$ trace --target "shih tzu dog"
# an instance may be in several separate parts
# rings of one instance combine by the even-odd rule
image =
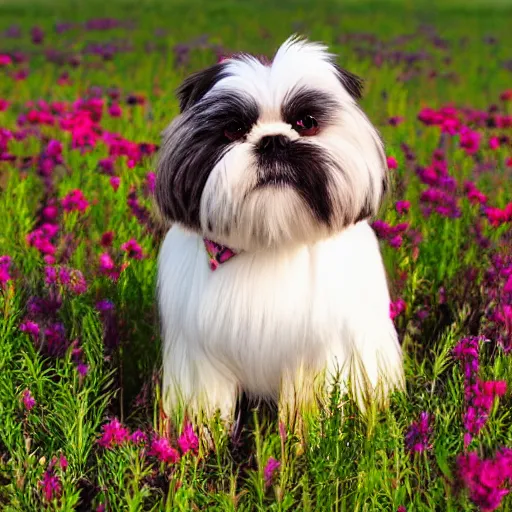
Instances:
[[[320,389],[328,393],[335,379],[343,384],[363,410],[371,403],[384,403],[390,391],[404,385],[401,349],[389,312],[390,300],[386,276],[376,236],[367,221],[378,211],[387,187],[387,166],[381,138],[358,104],[362,90],[362,80],[338,66],[325,46],[292,36],[279,48],[272,61],[240,53],[187,78],[178,90],[180,112],[164,133],[157,170],[156,201],[162,216],[173,223],[164,240],[158,259],[158,302],[162,326],[164,410],[169,413],[181,405],[190,415],[218,413],[226,420],[232,419],[241,394],[294,410],[304,404]]]

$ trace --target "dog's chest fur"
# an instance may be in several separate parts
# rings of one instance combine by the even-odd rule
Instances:
[[[263,395],[276,396],[283,370],[292,370],[300,364],[320,370],[334,353],[343,361],[348,359],[357,340],[352,339],[352,333],[357,331],[357,324],[365,325],[364,332],[368,331],[368,323],[383,324],[374,316],[387,316],[389,297],[378,244],[373,232],[367,222],[361,222],[335,237],[309,246],[296,249],[238,254],[211,272],[201,237],[175,226],[168,233],[161,250],[159,265],[159,296],[165,348],[171,350],[175,342],[186,343],[189,356],[198,360],[206,358],[247,391]]]

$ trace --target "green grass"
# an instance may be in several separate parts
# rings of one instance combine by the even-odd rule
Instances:
[[[436,129],[423,126],[416,118],[423,106],[437,108],[448,103],[482,110],[499,101],[500,92],[512,86],[512,73],[504,64],[512,58],[511,4],[503,0],[466,2],[360,1],[294,1],[271,2],[127,0],[89,1],[0,0],[0,33],[13,23],[22,26],[23,39],[0,38],[0,53],[18,49],[29,55],[29,77],[16,83],[0,68],[0,97],[11,104],[0,116],[0,128],[13,130],[28,101],[74,101],[92,86],[121,88],[122,94],[141,93],[147,100],[144,106],[123,107],[122,118],[110,118],[105,112],[101,126],[132,141],[158,143],[161,130],[178,112],[174,89],[188,73],[215,62],[214,46],[271,55],[278,45],[294,31],[329,44],[343,66],[366,78],[363,106],[386,140],[387,154],[397,157],[398,169],[394,173],[394,195],[380,215],[393,225],[402,221],[393,208],[393,200],[411,200],[411,212],[404,218],[423,235],[417,255],[408,241],[398,251],[383,243],[383,251],[395,298],[404,298],[408,308],[396,321],[404,349],[408,392],[394,396],[389,409],[364,419],[346,397],[333,397],[333,407],[306,419],[306,443],[288,433],[285,440],[274,423],[255,433],[255,464],[249,467],[236,461],[229,450],[227,433],[217,424],[211,425],[214,450],[185,455],[177,464],[158,464],[132,443],[108,451],[97,444],[102,425],[114,415],[130,428],[165,432],[159,406],[159,343],[154,295],[156,260],[161,234],[145,228],[132,215],[125,199],[133,186],[142,204],[151,209],[151,200],[142,194],[144,179],[155,163],[149,157],[130,169],[122,158],[114,166],[122,184],[114,193],[108,177],[96,171],[98,160],[108,155],[102,144],[84,154],[70,148],[70,136],[56,127],[42,126],[40,135],[9,143],[9,151],[18,157],[37,155],[44,147],[41,138],[62,140],[65,168],[56,168],[53,196],[59,199],[79,187],[91,204],[86,213],[61,215],[58,256],[73,246],[67,265],[82,270],[89,285],[85,295],[64,294],[57,318],[65,325],[67,339],[78,341],[89,369],[85,377],[79,376],[70,348],[64,357],[46,357],[19,327],[28,314],[27,301],[33,296],[48,297],[42,256],[26,244],[26,236],[34,229],[39,206],[49,200],[33,165],[24,170],[0,160],[0,255],[11,255],[13,279],[0,289],[0,508],[6,511],[93,510],[102,503],[111,511],[166,510],[263,510],[396,511],[400,505],[413,512],[478,510],[464,491],[458,492],[455,459],[463,450],[464,385],[462,372],[450,351],[465,335],[486,333],[487,305],[493,302],[481,279],[492,254],[510,246],[509,225],[495,229],[482,222],[492,247],[485,250],[477,245],[471,230],[480,212],[463,198],[462,181],[474,179],[493,206],[502,208],[512,200],[511,173],[503,163],[512,153],[509,142],[494,153],[483,149],[479,157],[494,164],[491,172],[477,174],[475,161],[459,149],[456,137],[446,143],[450,175],[458,180],[462,217],[422,216],[419,195],[425,188],[405,159],[400,144],[407,143],[415,152],[418,165],[427,166],[440,140]],[[107,61],[88,55],[77,68],[61,68],[45,60],[41,47],[31,45],[28,32],[36,24],[46,31],[44,47],[78,54],[88,43],[126,39],[134,48]],[[408,52],[427,51],[431,60],[418,62],[416,74],[406,81],[398,80],[404,70],[386,60],[380,66],[356,50],[370,45],[347,37],[362,32],[380,37],[384,53],[395,37],[411,33],[412,39],[391,48]],[[511,396],[509,392],[494,405],[486,425],[469,448],[490,457],[500,445],[512,447]],[[481,350],[480,378],[512,382],[512,366],[509,356],[492,342]],[[424,410],[433,417],[432,447],[426,453],[411,455],[404,446],[404,433]],[[135,21],[134,28],[90,32],[75,30],[58,34],[53,29],[55,22],[87,20],[101,15]],[[116,283],[97,273],[101,234],[113,231],[116,263],[129,263]],[[120,349],[105,353],[103,324],[94,304],[105,297],[115,303]],[[39,486],[51,458],[65,455],[70,466],[57,472],[63,486],[59,498],[47,503]],[[191,43],[204,34],[209,44],[192,48],[186,66],[176,67],[172,48],[177,43]],[[140,243],[146,256],[143,260],[129,260],[119,247],[132,237]],[[282,462],[273,485],[266,489],[262,471],[270,455]],[[446,50],[434,47],[419,28],[431,24],[448,45]],[[37,404],[26,412],[20,397],[29,388]],[[68,70],[72,85],[63,88],[55,84],[62,70]],[[397,128],[386,124],[391,115],[406,119]],[[428,318],[420,324],[416,313],[428,306]],[[512,511],[512,498],[505,497],[501,510]],[[483,37],[494,35],[497,44],[484,44]],[[439,287],[446,289],[446,302],[439,300]],[[471,267],[478,277],[472,282],[466,276]],[[342,416],[335,399],[344,401]],[[484,141],[492,133],[483,127]],[[149,42],[157,51],[145,52]]]

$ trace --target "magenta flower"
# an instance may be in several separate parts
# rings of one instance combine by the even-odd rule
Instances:
[[[59,460],[59,464],[62,470],[64,471],[66,470],[68,466],[68,462],[66,457],[64,455],[60,455]]]
[[[156,174],[151,171],[147,173],[145,183],[145,188],[147,195],[153,195],[155,191],[156,179]]]
[[[430,449],[432,445],[431,445],[430,441],[432,434],[432,428],[429,414],[426,412],[422,412],[418,421],[412,423],[405,434],[405,445],[407,450],[412,453],[421,453]]]
[[[131,239],[127,242],[122,244],[120,249],[128,253],[128,257],[135,259],[141,259],[144,257],[143,254],[142,249],[138,243],[135,239]]]
[[[199,443],[198,438],[193,429],[192,424],[187,423],[184,428],[182,433],[179,437],[177,443],[183,455],[189,451],[196,453],[198,449]]]
[[[49,469],[43,474],[43,479],[39,482],[39,486],[42,488],[43,494],[45,501],[50,502],[55,498],[59,498],[62,488],[60,480],[58,476],[56,476],[53,469]]]
[[[119,276],[119,272],[116,268],[113,260],[109,254],[106,252],[100,255],[99,260],[99,267],[100,273],[107,276],[115,281]]]
[[[33,398],[29,389],[25,389],[22,394],[22,401],[24,406],[27,411],[29,411],[35,406],[36,402],[34,398]]]
[[[122,113],[122,110],[119,104],[117,103],[112,103],[108,110],[110,116],[115,118],[120,117],[121,117]]]
[[[390,302],[390,316],[391,320],[393,320],[398,316],[403,313],[406,309],[406,305],[405,301],[401,298],[399,298],[395,301]]]
[[[407,214],[409,211],[411,204],[409,203],[411,202],[406,200],[396,201],[395,207],[396,211],[401,215]]]
[[[61,201],[61,203],[65,211],[77,211],[84,212],[88,208],[89,204],[84,195],[82,191],[78,189],[74,189],[67,194]]]
[[[12,64],[12,60],[10,56],[5,54],[0,54],[0,67],[5,67],[11,64]]]
[[[176,449],[171,446],[170,442],[167,438],[156,435],[152,440],[148,455],[156,457],[160,461],[166,463],[176,463],[179,459],[179,453]]]
[[[121,179],[120,177],[116,176],[112,176],[110,179],[110,184],[115,192],[116,191],[117,191],[120,185]]]
[[[48,285],[58,285],[76,295],[81,295],[87,291],[87,283],[81,271],[63,266],[58,267],[48,266],[45,269],[45,283]]]
[[[35,341],[39,337],[40,329],[39,325],[33,321],[27,320],[20,324],[20,327],[19,327],[22,332],[25,332],[30,335]]]
[[[97,443],[104,448],[111,449],[124,443],[129,440],[129,430],[121,424],[117,418],[114,418],[108,423],[102,426],[102,434]]]
[[[4,285],[5,284],[12,279],[12,277],[9,272],[12,261],[11,257],[7,255],[3,255],[5,256],[0,256],[0,286]]]
[[[472,155],[478,151],[480,146],[480,142],[482,137],[481,133],[472,130],[464,126],[460,129],[460,147],[464,149],[468,155]]]
[[[272,457],[270,457],[267,462],[264,469],[264,478],[265,486],[270,486],[274,479],[276,472],[280,468],[281,464],[279,461]]]
[[[469,492],[469,498],[483,511],[494,511],[499,507],[504,496],[510,492],[505,486],[509,484],[512,477],[512,450],[504,449],[499,451],[493,459],[480,459],[479,455],[475,452],[460,455],[457,459],[457,464],[458,474],[462,484]]]
[[[464,446],[467,447],[471,442],[474,436],[478,434],[486,423],[495,398],[505,395],[506,389],[506,382],[502,381],[481,381],[478,376],[479,366],[479,343],[482,338],[472,337],[468,337],[461,340],[453,350],[454,357],[460,361],[464,375],[464,392],[466,408],[463,419],[465,431],[464,438]]]
[[[388,156],[387,159],[387,164],[389,169],[397,169],[398,165],[398,163],[395,157],[391,156]]]
[[[489,139],[489,147],[491,150],[495,150],[499,148],[500,146],[500,142],[499,138],[494,136]]]
[[[147,435],[139,429],[132,433],[130,437],[130,441],[134,444],[145,444],[147,441]]]

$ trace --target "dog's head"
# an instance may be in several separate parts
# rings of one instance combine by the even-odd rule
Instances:
[[[157,203],[164,216],[217,242],[242,251],[290,244],[315,242],[377,212],[386,189],[387,168],[383,145],[378,133],[357,103],[362,94],[362,80],[336,65],[334,58],[323,45],[291,37],[278,50],[271,63],[241,53],[187,78],[178,90],[181,113],[165,131],[158,164],[156,190]]]

